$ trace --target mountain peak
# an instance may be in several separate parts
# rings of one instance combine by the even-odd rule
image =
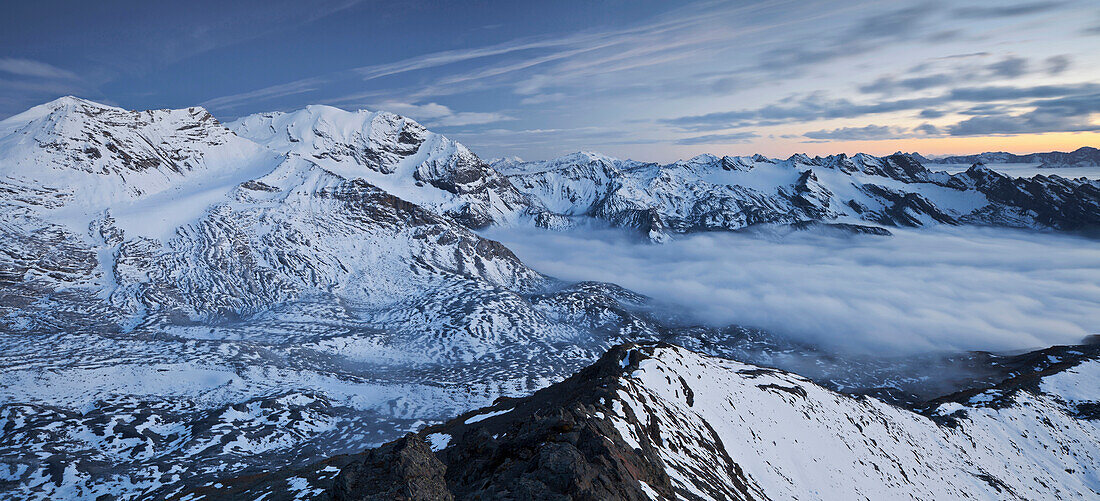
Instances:
[[[55,109],[68,106],[89,106],[98,108],[121,109],[120,108],[100,103],[71,95],[66,95],[43,104],[42,106]]]

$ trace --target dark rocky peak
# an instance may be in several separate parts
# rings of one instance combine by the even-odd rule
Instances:
[[[977,162],[972,165],[965,172],[965,174],[975,179],[987,179],[991,178],[996,179],[1007,179],[1008,176],[1006,176],[998,172],[991,169],[981,162]]]
[[[450,494],[456,499],[605,499],[641,501],[651,499],[642,488],[642,482],[667,499],[675,499],[675,490],[658,454],[649,441],[636,448],[625,442],[609,417],[617,413],[611,406],[621,385],[619,378],[634,369],[646,355],[632,345],[623,345],[611,349],[595,363],[562,382],[520,399],[500,398],[493,406],[464,414],[444,424],[426,428],[418,434],[437,446],[436,456],[446,468],[443,476]],[[433,472],[431,458],[413,454],[424,450],[413,438],[405,438],[382,449],[362,454],[339,474],[333,490],[336,495],[347,485],[373,487],[373,491],[361,490],[359,499],[382,499],[373,497],[390,493],[393,485],[366,476],[378,472],[382,479],[396,478],[398,485],[438,485],[438,477],[423,482],[418,475],[393,474],[386,464],[415,464],[414,472]],[[629,410],[621,410],[637,421],[641,419]],[[409,498],[414,499],[446,499],[445,493],[441,498]]]
[[[960,190],[977,189],[981,190],[994,183],[1010,179],[1006,176],[986,167],[984,163],[978,162],[963,172],[952,175],[947,181],[946,185]]]
[[[964,172],[951,176],[946,185],[960,190],[974,189],[984,194],[991,203],[987,209],[1004,211],[1007,207],[1016,212],[1026,212],[1042,226],[1071,231],[1088,230],[1100,226],[1100,187],[1096,182],[1085,179],[1077,180],[1066,179],[1059,176],[1035,176],[1031,178],[1013,178],[997,172],[977,162]]]
[[[889,177],[905,182],[928,182],[930,173],[921,163],[909,155],[899,154],[894,154],[883,158],[884,163],[883,174]]]
[[[797,153],[790,156],[787,160],[787,162],[798,164],[811,165],[817,165],[814,160],[804,153]]]
[[[732,171],[746,171],[750,170],[754,167],[753,163],[759,161],[754,158],[747,160],[743,157],[739,157],[723,156],[720,161],[720,165],[723,170]]]
[[[860,171],[861,169],[855,162],[844,153],[839,153],[841,154],[832,155],[822,158],[820,164],[824,167],[839,170],[843,172],[850,173]]]
[[[930,160],[922,155],[918,152],[903,152],[899,150],[892,155],[903,155],[912,158],[916,161],[925,164],[930,163]]]
[[[448,501],[454,498],[448,489],[444,475],[446,468],[434,455],[421,436],[409,434],[404,437],[362,454],[359,459],[346,465],[336,479],[331,494],[334,501],[387,501],[394,500],[417,501]]]

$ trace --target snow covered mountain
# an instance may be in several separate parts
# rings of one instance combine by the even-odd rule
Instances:
[[[529,214],[525,199],[463,147],[398,116],[312,108],[291,115],[301,122],[268,119],[266,127],[278,125],[306,136],[294,138],[295,151],[277,150],[238,136],[201,109],[132,112],[65,97],[2,122],[0,154],[5,212],[0,221],[5,230],[5,289],[27,301],[5,310],[4,322],[12,328],[32,329],[45,325],[74,325],[73,311],[37,300],[58,295],[83,296],[80,309],[95,308],[125,333],[159,323],[179,325],[255,315],[292,300],[319,294],[335,294],[361,310],[415,300],[436,281],[476,281],[487,286],[527,292],[547,282],[498,244],[477,237],[461,224],[513,223]],[[237,125],[247,131],[265,118],[253,116]],[[307,154],[297,153],[305,142],[316,149]],[[285,146],[267,136],[272,148]],[[405,196],[401,199],[371,180]]]
[[[704,155],[666,165],[616,159],[593,153],[582,152],[543,162],[500,162],[495,165],[518,188],[534,197],[550,210],[567,218],[596,218],[621,227],[637,228],[659,241],[674,233],[722,230],[737,230],[759,225],[793,225],[797,227],[818,223],[860,232],[887,233],[882,226],[921,226],[931,224],[972,224],[1074,230],[1095,227],[1100,218],[1100,182],[1064,179],[1058,176],[1039,176],[1029,179],[1010,178],[980,167],[955,175],[929,171],[915,159],[902,153],[879,158],[867,154],[814,157],[795,155],[786,160],[774,160],[758,155],[750,157],[720,157]],[[997,181],[976,182],[989,176]]]
[[[972,164],[976,163],[991,164],[1007,163],[1024,164],[1040,164],[1040,168],[1051,168],[1096,167],[1100,166],[1100,150],[1092,147],[1082,147],[1071,152],[1058,152],[1060,151],[1019,155],[1005,152],[989,152],[973,155],[950,156],[931,159],[925,159],[924,163],[949,164]]]
[[[552,226],[556,223],[539,206],[517,191],[510,183],[464,146],[441,135],[430,132],[412,120],[386,112],[349,112],[326,106],[310,106],[296,112],[257,114],[240,119],[228,125],[236,133],[274,150],[305,159],[343,177],[363,179],[397,196],[476,228],[492,224],[514,224],[524,218],[535,218],[540,226]]]
[[[887,405],[875,399],[837,394],[795,374],[702,355],[668,344],[616,346],[593,365],[566,380],[521,399],[505,399],[362,454],[331,459],[311,467],[227,481],[223,490],[194,490],[217,499],[258,495],[270,499],[296,499],[289,487],[337,499],[467,499],[549,497],[580,499],[924,499],[1093,499],[1100,494],[1098,446],[1100,437],[1094,410],[1100,397],[1093,384],[1100,371],[1099,346],[1056,347],[1030,354],[1031,364],[995,385],[943,397],[919,412]]]
[[[395,115],[305,109],[302,127],[284,122],[288,129],[316,134],[310,145],[333,146],[320,138],[348,138],[356,154],[340,157],[337,148],[306,154],[277,150],[237,135],[201,109],[134,112],[65,97],[0,123],[0,347],[0,423],[2,456],[11,460],[0,469],[0,490],[19,497],[90,498],[109,492],[132,498],[158,486],[191,482],[233,468],[269,468],[354,449],[509,394],[522,395],[570,373],[622,338],[604,308],[620,304],[615,287],[569,287],[530,269],[499,243],[476,236],[468,225],[537,223],[537,214],[508,204],[520,196],[465,148]],[[605,305],[589,314],[575,310],[584,303]],[[398,197],[373,181],[420,203]]]
[[[171,497],[236,476],[305,466],[325,457],[359,451],[506,397],[522,397],[569,376],[618,343],[661,340],[748,362],[805,368],[819,385],[911,406],[950,390],[968,389],[1002,374],[1003,360],[990,354],[900,361],[840,360],[751,328],[692,326],[643,296],[603,282],[564,283],[528,267],[504,246],[473,231],[488,225],[528,225],[557,230],[589,217],[647,231],[656,240],[677,232],[741,228],[763,224],[824,224],[850,231],[885,232],[879,225],[980,223],[1075,229],[1096,222],[1096,184],[1049,176],[1019,181],[979,167],[955,176],[930,172],[907,157],[766,158],[705,156],[663,167],[583,153],[548,162],[482,161],[467,148],[398,115],[312,106],[295,112],[252,115],[225,126],[201,108],[136,112],[66,96],[0,122],[0,458],[0,494],[18,498]],[[962,382],[929,383],[940,368],[979,367]]]

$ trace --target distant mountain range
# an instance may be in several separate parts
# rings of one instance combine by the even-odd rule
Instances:
[[[756,155],[739,157],[703,155],[665,165],[609,157],[592,152],[580,152],[551,160],[531,162],[499,161],[491,166],[505,176],[516,189],[528,195],[556,221],[603,220],[615,226],[639,229],[657,242],[677,233],[724,230],[729,231],[768,226],[803,227],[810,224],[866,233],[887,233],[886,226],[916,227],[933,224],[967,224],[1076,230],[1092,227],[1100,220],[1100,181],[1067,179],[1057,176],[1011,177],[977,164],[965,172],[952,175],[930,171],[914,157],[903,153],[881,157],[865,154],[809,157],[800,153],[783,160]]]
[[[927,164],[973,164],[977,163],[990,164],[1018,163],[1039,164],[1039,168],[1057,168],[1096,167],[1100,166],[1100,150],[1093,147],[1082,147],[1071,152],[1058,152],[1034,153],[1021,155],[1004,152],[988,152],[971,155],[963,155],[932,158],[926,158],[917,153],[909,154],[921,162]]]

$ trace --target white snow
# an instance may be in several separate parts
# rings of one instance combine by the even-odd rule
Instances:
[[[1091,360],[1072,368],[1043,378],[1040,389],[1045,393],[1057,396],[1067,402],[1100,402],[1100,361]]]
[[[451,435],[443,433],[432,433],[426,437],[430,445],[431,451],[439,451],[447,447],[452,438]]]
[[[728,472],[733,470],[701,444],[710,440],[707,425],[715,430],[731,459],[743,470],[751,487],[773,499],[894,499],[900,494],[912,499],[999,499],[1003,494],[977,475],[988,474],[1024,498],[1093,499],[1100,488],[1095,472],[1100,468],[1100,455],[1095,454],[1100,432],[1095,423],[1069,417],[1053,399],[1019,392],[1012,407],[1000,410],[954,406],[969,413],[957,429],[942,427],[922,416],[869,399],[858,399],[833,393],[792,374],[775,371],[760,372],[745,364],[700,356],[679,348],[661,348],[625,381],[627,389],[619,398],[638,415],[659,420],[662,445],[658,447],[675,484],[707,498],[692,471]],[[617,429],[629,444],[643,432],[617,420]],[[686,405],[678,377],[686,381],[694,393],[694,406]],[[1064,376],[1090,383],[1094,369]],[[734,485],[733,479],[724,479],[725,485]]]
[[[489,418],[505,414],[511,411],[513,409],[502,409],[504,410],[493,411],[476,415],[466,419],[465,422],[467,425],[482,421]]]

